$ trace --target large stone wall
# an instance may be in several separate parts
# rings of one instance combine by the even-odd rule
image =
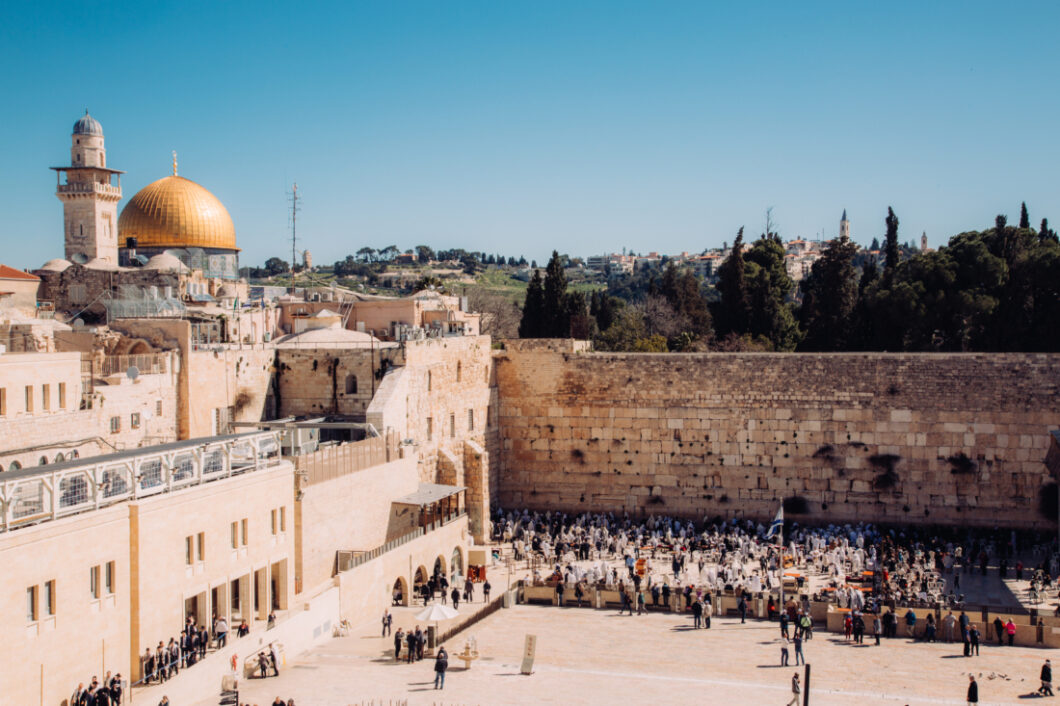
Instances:
[[[1000,354],[625,354],[577,352],[559,342],[514,342],[496,356],[502,442],[500,487],[494,496],[502,506],[703,516],[771,517],[782,498],[802,497],[809,511],[793,517],[814,522],[847,520],[1050,527],[1039,510],[1039,491],[1049,479],[1044,463],[1052,430],[1060,423],[1060,355]]]

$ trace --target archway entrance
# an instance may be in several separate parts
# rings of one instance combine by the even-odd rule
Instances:
[[[451,581],[455,581],[459,578],[462,578],[464,574],[463,555],[460,547],[455,547],[452,553],[450,564],[452,573]]]
[[[410,598],[406,579],[403,577],[398,577],[394,583],[392,589],[392,594],[391,598],[393,606],[408,606]]]
[[[446,562],[443,556],[439,555],[435,561],[432,575],[438,579],[447,576],[446,569]]]

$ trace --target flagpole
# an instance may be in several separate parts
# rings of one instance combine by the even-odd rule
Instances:
[[[786,604],[784,598],[784,567],[783,558],[784,548],[783,525],[782,523],[779,529],[780,544],[779,567],[780,589],[780,612],[786,612]]]

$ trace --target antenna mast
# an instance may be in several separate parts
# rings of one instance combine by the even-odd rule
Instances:
[[[290,267],[292,279],[291,286],[293,287],[294,283],[297,248],[296,223],[296,219],[299,208],[298,203],[299,199],[297,183],[295,182],[288,200],[291,202],[291,221],[292,233],[291,237],[292,253],[292,258]]]

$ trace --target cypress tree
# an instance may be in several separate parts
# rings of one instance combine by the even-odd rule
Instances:
[[[535,269],[528,286],[519,328],[519,337],[524,338],[540,338],[545,336],[544,329],[544,292],[542,280],[539,270]]]
[[[1025,202],[1021,202],[1021,212],[1019,224],[1019,228],[1024,229],[1030,228],[1029,216]]]
[[[899,221],[892,208],[888,206],[888,214],[885,220],[886,226],[884,280],[888,288],[893,278],[894,272],[899,262],[898,229]]]
[[[719,277],[717,288],[721,294],[719,324],[720,334],[735,333],[741,334],[747,332],[749,321],[749,300],[745,278],[745,265],[743,257],[743,228],[741,227],[727,259],[719,268]]]
[[[567,281],[558,252],[554,251],[547,265],[543,290],[544,337],[565,338],[570,335],[570,319],[566,301]]]

